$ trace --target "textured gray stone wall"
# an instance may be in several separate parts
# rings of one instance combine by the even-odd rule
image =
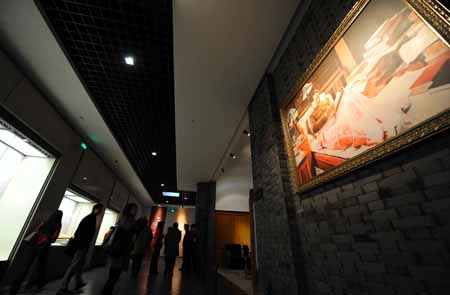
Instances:
[[[267,81],[263,81],[250,107],[250,125],[252,149],[253,173],[255,192],[255,223],[258,255],[259,272],[258,283],[260,294],[267,294],[266,290],[274,290],[274,294],[292,294],[297,294],[297,282],[295,278],[295,269],[292,263],[293,259],[284,190],[280,171],[279,150],[276,133],[280,131],[273,119],[270,103],[270,95]]]
[[[331,0],[314,0],[311,5],[295,36],[270,79],[263,79],[249,107],[252,142],[253,175],[256,200],[255,209],[259,272],[258,281],[258,294],[447,294],[450,287],[450,140],[450,133],[446,132],[401,152],[320,187],[303,195],[294,195],[287,165],[287,157],[282,140],[282,130],[278,115],[279,103],[287,94],[352,6],[355,1]]]
[[[300,197],[302,200],[297,212],[305,255],[309,286],[312,294],[447,294],[450,286],[450,255],[449,251],[450,231],[450,137],[448,133],[393,156]]]

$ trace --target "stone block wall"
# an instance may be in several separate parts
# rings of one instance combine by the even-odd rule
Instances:
[[[292,189],[278,111],[280,102],[288,93],[356,1],[332,0],[314,0],[311,4],[294,37],[275,70],[263,79],[249,107],[255,200],[256,235],[258,254],[258,294],[447,294],[450,287],[450,221],[450,132],[443,133],[396,154],[337,179],[303,195],[297,195]]]
[[[450,135],[447,133],[356,172],[299,197],[301,201],[297,213],[297,218],[300,228],[309,288],[312,294],[447,294],[450,286],[450,195]]]
[[[271,105],[271,96],[267,78],[261,84],[249,109],[253,171],[253,180],[255,191],[255,223],[257,246],[257,262],[259,275],[257,281],[259,294],[297,294],[298,290],[296,275],[295,259],[293,251],[286,200],[287,194],[284,188],[282,171],[280,164],[280,152],[279,140],[281,128],[274,118]],[[291,220],[295,221],[295,217]]]

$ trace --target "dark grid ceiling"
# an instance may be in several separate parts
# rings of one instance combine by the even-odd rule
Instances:
[[[143,183],[157,203],[162,183],[166,184],[165,189],[176,190],[176,169],[173,57],[172,1],[166,0],[35,0],[43,14],[91,97]],[[135,58],[135,66],[126,65],[123,58],[129,55]],[[151,155],[153,151],[159,154],[155,157]]]

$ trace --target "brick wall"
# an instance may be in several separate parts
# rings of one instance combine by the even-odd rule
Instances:
[[[448,294],[450,271],[450,255],[449,251],[450,233],[450,145],[450,134],[446,134],[370,166],[300,197],[301,201],[297,213],[305,255],[308,283],[312,294],[346,294],[350,292],[361,294]]]
[[[413,147],[300,196],[292,192],[287,165],[287,158],[282,139],[282,130],[277,112],[279,101],[284,98],[338,25],[355,1],[331,0],[314,0],[311,5],[295,36],[270,79],[263,79],[249,107],[252,142],[252,154],[254,185],[256,198],[255,211],[259,269],[258,292],[262,294],[447,294],[450,283],[450,153],[450,132],[444,133]]]
[[[298,289],[296,275],[295,260],[292,245],[286,201],[287,194],[284,189],[282,171],[280,164],[280,151],[278,141],[281,129],[274,118],[271,106],[271,96],[267,80],[263,80],[249,109],[253,170],[253,180],[255,191],[255,224],[258,253],[259,276],[258,283],[259,294],[296,294]]]

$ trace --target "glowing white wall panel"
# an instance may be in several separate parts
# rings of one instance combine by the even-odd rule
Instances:
[[[18,163],[17,159],[7,162],[10,164],[0,166],[0,171],[6,171],[10,169],[16,169],[15,174],[0,197],[0,231],[2,234],[0,241],[0,260],[7,260],[11,253],[30,212],[36,201],[54,163],[54,159],[44,158],[23,157],[23,160]],[[18,168],[7,165],[18,165]]]

